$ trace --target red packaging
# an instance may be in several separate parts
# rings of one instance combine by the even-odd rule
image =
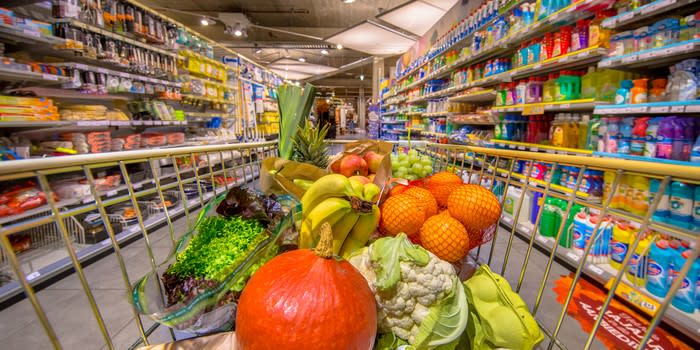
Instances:
[[[560,47],[561,55],[563,55],[568,54],[571,46],[571,41],[572,27],[570,26],[562,26],[560,29]]]
[[[553,57],[554,43],[554,39],[553,34],[548,32],[549,33],[546,33],[542,42],[545,52],[545,57],[542,58],[544,59],[549,59]]]

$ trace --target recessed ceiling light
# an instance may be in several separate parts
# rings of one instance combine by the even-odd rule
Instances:
[[[301,57],[297,60],[299,60],[299,62],[306,62],[306,59],[303,57]]]
[[[258,54],[262,53],[262,49],[260,48],[258,48],[255,50],[255,54]]]
[[[365,77],[362,73],[359,77],[360,80],[363,81]]]
[[[339,50],[342,50],[343,48],[344,47],[340,44],[337,44],[336,48]]]
[[[348,4],[355,2],[355,0],[342,0],[343,3]]]
[[[237,23],[234,28],[234,30],[233,34],[238,37],[242,36],[243,34],[242,28],[240,24],[241,23]]]
[[[202,18],[201,20],[201,24],[204,26],[208,26],[210,24],[207,18]]]
[[[321,52],[321,54],[326,55],[330,54],[329,53],[329,51],[325,49],[322,49]]]

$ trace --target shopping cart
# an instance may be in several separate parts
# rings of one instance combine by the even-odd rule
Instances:
[[[644,295],[642,282],[625,277],[627,268],[633,261],[633,254],[626,254],[618,270],[606,269],[588,260],[603,221],[597,221],[592,235],[578,255],[556,243],[569,234],[564,221],[559,224],[552,238],[544,238],[538,232],[543,223],[543,209],[531,221],[521,219],[521,212],[534,193],[564,201],[563,216],[567,218],[574,208],[584,207],[601,215],[639,223],[641,233],[650,230],[695,243],[690,255],[695,258],[700,251],[700,239],[696,232],[667,224],[653,218],[663,196],[655,196],[642,216],[611,208],[612,196],[595,198],[586,192],[585,169],[605,171],[614,174],[608,192],[616,193],[627,175],[639,175],[660,180],[657,193],[663,193],[675,180],[700,186],[700,171],[688,166],[631,161],[620,161],[589,157],[418,142],[411,145],[435,160],[435,170],[456,171],[467,181],[482,184],[498,194],[503,205],[510,201],[512,212],[503,214],[493,240],[470,252],[470,260],[490,265],[493,271],[505,276],[515,291],[523,297],[546,336],[539,348],[586,349],[603,347],[596,336],[609,326],[607,318],[595,317],[587,332],[578,331],[578,338],[561,335],[572,333],[570,328],[579,327],[569,315],[570,305],[576,297],[577,286],[586,279],[603,287],[602,307],[595,314],[605,314],[616,303],[622,302],[632,308],[646,309],[649,319],[631,347],[641,349],[655,336],[655,331],[661,324],[679,330],[673,333],[692,343],[700,339],[696,314],[685,314],[671,305],[671,300],[696,259],[690,258],[683,265],[665,298],[646,297],[639,299],[650,305],[635,304],[636,299],[626,299],[621,290],[630,287]],[[136,347],[153,343],[158,324],[148,325],[149,319],[138,314],[126,299],[114,301],[130,313],[137,330],[128,343],[115,340],[114,332],[105,321],[104,307],[97,303],[81,263],[88,254],[76,249],[73,236],[62,219],[96,211],[102,218],[109,239],[92,249],[113,250],[126,291],[139,276],[130,271],[122,251],[124,242],[141,237],[147,249],[149,269],[155,269],[158,263],[149,235],[159,226],[167,225],[169,241],[176,242],[175,223],[183,218],[189,226],[196,210],[216,194],[223,192],[235,184],[252,183],[259,171],[260,160],[277,153],[275,143],[204,146],[122,153],[118,157],[108,154],[54,158],[28,162],[9,162],[0,164],[1,183],[33,178],[44,192],[50,192],[50,177],[69,172],[83,172],[90,186],[92,201],[54,200],[49,195],[43,216],[2,222],[1,244],[8,266],[14,274],[17,292],[26,296],[54,348],[62,348],[66,336],[55,331],[57,324],[45,310],[46,305],[40,302],[35,287],[52,276],[42,273],[38,276],[23,264],[23,253],[13,253],[10,236],[38,226],[52,223],[57,226],[69,262],[67,268],[74,269],[92,313],[84,322],[96,323],[106,348]],[[553,184],[535,176],[537,164],[545,164],[554,170],[563,167],[579,167],[579,171],[570,187]],[[172,208],[164,207],[161,214],[154,213],[145,220],[138,206],[140,197],[155,197],[163,201],[168,191],[177,193],[182,202]],[[115,192],[96,191],[93,173],[108,167],[118,168],[126,184]],[[109,222],[109,207],[131,202],[137,219],[133,225],[117,233]],[[570,277],[568,287],[558,299],[551,296],[555,277],[562,272]],[[138,163],[150,171],[151,176],[135,184],[127,167]],[[629,252],[636,252],[643,235],[638,235],[629,245]],[[187,197],[186,188],[196,190],[198,195]],[[396,148],[408,147],[407,143],[397,143]],[[204,183],[213,184],[208,191]]]

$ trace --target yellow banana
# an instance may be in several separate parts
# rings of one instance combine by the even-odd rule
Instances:
[[[369,183],[369,184],[364,185],[363,192],[363,199],[367,201],[374,202],[373,200],[381,191],[381,189],[377,185],[373,183]]]
[[[364,188],[365,185],[360,182],[360,181],[353,179],[349,179],[349,181],[351,185],[356,196],[363,198]]]
[[[309,214],[302,223],[299,242],[299,248],[313,248],[319,239],[318,235],[320,227],[323,222],[328,222],[331,226],[342,219],[347,214],[352,210],[349,202],[345,199],[333,197],[335,198],[329,198],[318,205]]]
[[[356,195],[347,177],[339,174],[331,174],[322,177],[313,183],[305,193],[301,200],[303,217],[307,217],[313,210],[318,205],[326,199],[334,197],[355,197]]]
[[[376,229],[380,219],[380,211],[378,205],[372,205],[372,212],[367,214],[361,214],[359,218],[346,238],[339,253],[344,259],[348,259],[352,252],[365,246],[371,235]]]
[[[294,178],[293,183],[298,186],[304,190],[308,190],[314,182],[310,180],[299,179],[295,179]]]
[[[343,218],[332,226],[333,238],[333,251],[334,255],[339,255],[343,243],[350,232],[357,222],[360,216],[360,213],[354,210],[349,211]]]

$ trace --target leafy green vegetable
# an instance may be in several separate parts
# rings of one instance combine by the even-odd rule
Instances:
[[[292,156],[293,148],[292,140],[299,126],[303,127],[302,121],[307,118],[314,100],[316,89],[313,85],[306,83],[303,90],[297,86],[285,84],[278,87],[278,102],[280,117],[279,152],[281,158],[289,160]]]
[[[230,217],[237,216],[246,219],[255,219],[265,224],[273,223],[282,218],[285,214],[280,203],[276,199],[274,195],[268,196],[260,194],[252,190],[241,187],[233,187],[227,194],[224,200],[220,202],[215,211],[223,217]]]
[[[398,347],[406,345],[407,347],[403,348],[403,350],[415,350],[415,348],[406,341],[398,337],[393,333],[385,333],[380,336],[373,350],[396,350]]]
[[[226,218],[218,217],[205,217],[198,227],[199,233],[190,241],[186,249],[177,256],[177,261],[165,273],[183,279],[188,277],[201,278],[208,280],[221,281],[239,265],[252,249],[267,238],[262,224],[256,220],[246,220],[239,217]]]
[[[459,341],[459,338],[466,328],[469,316],[468,309],[467,298],[462,284],[456,276],[453,276],[452,287],[448,295],[437,304],[431,307],[429,314],[425,317],[420,325],[419,331],[414,344],[418,349],[427,348],[437,348],[441,350],[449,350],[454,349]]]
[[[371,257],[372,262],[376,263],[376,269],[377,279],[375,284],[378,290],[383,291],[392,289],[401,279],[401,270],[400,261],[412,262],[417,265],[421,266],[425,266],[430,262],[430,257],[427,251],[421,247],[413,244],[409,241],[405,233],[401,233],[395,237],[387,237],[379,239],[372,244]]]

